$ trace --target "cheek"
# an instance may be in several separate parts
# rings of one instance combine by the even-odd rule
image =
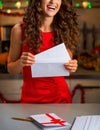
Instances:
[[[59,5],[58,10],[59,11],[61,6],[62,5]]]
[[[57,4],[59,5],[59,10],[61,6],[61,3]]]

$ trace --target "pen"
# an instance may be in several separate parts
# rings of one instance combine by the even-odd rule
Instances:
[[[30,118],[21,118],[17,117],[13,117],[11,118],[15,120],[26,121],[32,122],[34,121]]]

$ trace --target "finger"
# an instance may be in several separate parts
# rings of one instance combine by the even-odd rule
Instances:
[[[22,58],[28,60],[32,60],[32,62],[35,58],[33,54],[25,52],[22,53]]]
[[[78,66],[77,64],[73,64],[72,62],[64,65],[66,69],[70,71],[71,72],[75,72],[77,70]]]
[[[27,65],[25,66],[30,65],[35,62],[35,58],[34,55],[30,54],[32,53],[23,52],[21,56],[21,60],[22,64]]]
[[[66,69],[70,69],[77,68],[79,66],[76,64],[66,64],[64,65]]]

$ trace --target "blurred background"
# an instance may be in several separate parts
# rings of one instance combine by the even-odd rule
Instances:
[[[100,104],[100,0],[73,0],[71,1],[79,16],[79,20],[80,36],[79,45],[76,52],[75,57],[77,58],[79,65],[78,71],[73,75],[66,77],[69,85],[70,90],[73,96],[73,102],[76,103],[81,103],[79,102],[88,103],[94,103],[99,102]],[[22,75],[12,75],[8,74],[7,69],[7,58],[9,50],[10,44],[10,35],[11,29],[14,25],[22,20],[24,13],[24,11],[28,4],[28,0],[0,0],[0,93],[6,98],[10,100],[20,100],[20,96],[22,83]]]

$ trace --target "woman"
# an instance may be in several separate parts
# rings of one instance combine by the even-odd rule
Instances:
[[[67,49],[72,59],[73,53],[77,45],[78,29],[76,20],[77,16],[72,7],[71,8],[70,0],[29,0],[29,4],[22,22],[14,26],[11,33],[11,43],[8,60],[8,72],[14,74],[18,74],[22,72],[23,74],[23,83],[21,101],[23,103],[70,103],[72,102],[70,93],[68,87],[68,86],[63,76],[55,77],[49,77],[33,78],[32,79],[30,66],[35,63],[35,59],[34,55],[50,48],[61,43],[65,43]],[[77,67],[77,60],[73,59],[67,63],[65,63],[64,66],[71,73],[76,71]]]

